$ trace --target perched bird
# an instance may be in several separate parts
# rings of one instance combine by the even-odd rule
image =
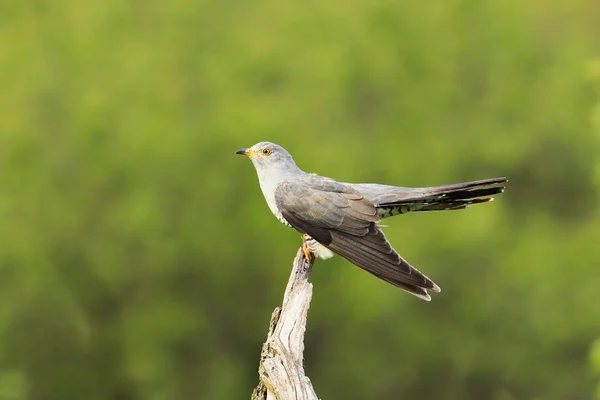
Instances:
[[[403,259],[391,246],[378,224],[382,219],[409,212],[465,209],[468,205],[492,201],[492,195],[503,192],[506,178],[502,177],[449,185],[423,188],[410,188],[367,183],[357,184],[338,182],[332,179],[303,171],[298,167],[290,154],[281,146],[268,142],[260,142],[251,147],[238,150],[236,154],[248,156],[254,165],[264,197],[271,211],[279,221],[303,234],[303,248],[307,261],[312,262],[312,254],[319,258],[326,259],[338,254],[352,263],[385,281],[427,301],[431,299],[427,291],[440,292],[439,286]]]

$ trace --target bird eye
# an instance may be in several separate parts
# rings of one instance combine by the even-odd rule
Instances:
[[[273,151],[269,148],[263,148],[261,151],[262,155],[267,156],[271,154],[272,152]]]

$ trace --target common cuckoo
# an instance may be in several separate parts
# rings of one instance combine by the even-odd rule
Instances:
[[[254,165],[264,197],[270,209],[279,221],[303,234],[303,247],[307,261],[312,261],[312,254],[321,259],[327,259],[337,254],[377,277],[422,299],[430,301],[428,291],[440,292],[440,287],[401,257],[391,246],[378,224],[382,219],[409,212],[465,209],[468,205],[492,201],[492,195],[503,192],[506,178],[502,177],[435,187],[419,188],[410,188],[367,183],[357,184],[338,182],[329,178],[302,171],[284,148],[274,143],[260,142],[249,148],[241,149],[235,153],[248,156]]]

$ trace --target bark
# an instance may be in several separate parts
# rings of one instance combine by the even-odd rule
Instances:
[[[293,267],[284,296],[282,307],[275,309],[272,315],[267,338],[262,349],[259,367],[259,384],[252,394],[252,400],[318,400],[311,383],[309,379],[305,374],[303,363],[304,335],[306,329],[307,315],[312,295],[312,285],[308,281],[312,268],[312,263],[307,263],[301,247],[294,260]]]

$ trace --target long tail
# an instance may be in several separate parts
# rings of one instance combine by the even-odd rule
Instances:
[[[392,190],[386,195],[382,202],[376,204],[380,215],[383,218],[407,212],[427,211],[450,210],[463,209],[470,205],[487,202],[494,200],[492,196],[503,192],[507,181],[506,177],[501,177],[434,187],[424,188],[398,188],[395,192]]]

